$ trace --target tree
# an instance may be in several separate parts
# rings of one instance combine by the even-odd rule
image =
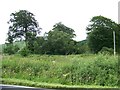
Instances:
[[[76,42],[76,47],[75,45],[76,49],[76,54],[77,54],[90,53],[89,46],[88,48],[87,40],[84,40]]]
[[[46,49],[48,50],[46,50],[48,54],[62,54],[63,55],[68,54],[72,54],[74,51],[74,44],[75,44],[73,40],[71,39],[70,35],[62,31],[54,30],[56,31],[49,31],[47,39],[47,45],[46,43],[47,47]]]
[[[46,49],[45,45],[46,47],[46,42],[44,38],[41,36],[42,37],[37,37],[34,41],[33,39],[31,43],[34,43],[32,44],[29,43],[29,47],[32,47],[30,49],[31,53],[38,54],[45,54],[45,49]]]
[[[88,40],[88,44],[91,50],[95,53],[99,52],[103,47],[113,48],[113,31],[117,32],[116,33],[117,36],[115,37],[118,37],[118,34],[117,34],[119,31],[119,29],[118,24],[117,24],[113,21],[112,20],[102,16],[96,16],[92,18],[90,22],[91,22],[90,26],[89,24],[87,28],[88,33],[86,34],[88,34],[87,38]],[[116,38],[116,39],[116,47],[118,44],[117,42],[118,38]]]
[[[74,35],[75,37],[74,30],[60,23],[58,23],[54,25],[52,30],[51,30],[47,33],[45,33],[43,37],[39,37],[35,40],[33,48],[35,48],[34,51],[35,49],[35,53],[44,54],[63,54],[61,55],[68,54],[72,54],[74,51],[74,47],[75,41],[71,38],[73,38]]]
[[[56,31],[63,31],[65,33],[69,34],[71,38],[75,37],[77,35],[74,34],[74,30],[66,26],[60,22],[58,23],[57,23],[54,25],[52,30],[54,31],[58,30]]]
[[[37,21],[34,16],[34,14],[26,10],[20,10],[20,11],[13,13],[10,15],[11,17],[8,23],[9,24],[10,24],[9,28],[7,41],[10,43],[12,43],[16,40],[25,40],[27,42],[32,38],[38,36],[36,35],[40,33],[40,29]]]

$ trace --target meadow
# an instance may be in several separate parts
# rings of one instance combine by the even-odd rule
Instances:
[[[71,55],[30,55],[26,57],[22,57],[22,56],[15,54],[17,55],[4,55],[2,59],[2,83],[11,84],[15,84],[32,86],[39,87],[49,87],[49,88],[73,86],[80,87],[78,86],[97,87],[118,87],[118,58],[117,56],[98,54],[91,54]],[[52,85],[46,85],[46,83],[49,84],[54,84]]]

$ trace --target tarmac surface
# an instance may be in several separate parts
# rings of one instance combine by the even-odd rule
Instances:
[[[12,85],[8,85],[0,84],[0,90],[57,90],[55,89],[48,89],[40,88],[30,87],[22,86]]]
[[[120,88],[74,88],[60,89],[50,89],[40,88],[32,87],[22,86],[14,85],[10,85],[0,84],[0,90],[120,90]]]

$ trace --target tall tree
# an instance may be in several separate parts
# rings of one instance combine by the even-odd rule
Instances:
[[[74,30],[68,27],[61,23],[58,23],[54,25],[52,30],[51,30],[47,33],[45,33],[44,37],[38,38],[38,40],[36,43],[36,47],[38,42],[39,44],[40,42],[39,40],[42,40],[41,45],[38,46],[40,51],[44,52],[46,54],[69,54],[74,53],[74,48],[75,42],[72,38],[75,36],[74,31]]]
[[[46,52],[47,50],[49,54],[60,54],[65,55],[66,54],[70,54],[74,53],[74,44],[75,46],[74,40],[71,39],[70,35],[62,31],[58,31],[56,30],[54,31],[49,31],[47,39],[47,48]]]
[[[30,40],[28,39],[31,39],[32,36],[32,38],[38,36],[36,35],[40,33],[40,29],[37,21],[34,16],[34,14],[26,10],[20,10],[20,11],[13,13],[11,13],[10,17],[11,17],[8,23],[9,24],[10,24],[9,28],[7,41],[11,43],[16,40],[25,40],[26,42]]]
[[[54,25],[52,30],[55,31],[55,30],[60,31],[62,31],[70,35],[72,39],[75,35],[76,36],[74,33],[74,30],[73,29],[66,26],[60,22],[58,23],[57,23]]]
[[[89,24],[87,28],[88,34],[88,38],[87,36],[88,40],[88,44],[91,50],[95,53],[99,52],[103,47],[113,48],[113,31],[117,32],[116,33],[116,47],[118,44],[118,37],[117,39],[119,30],[118,24],[113,21],[112,20],[102,16],[96,16],[92,18],[90,22],[91,22],[90,26]]]

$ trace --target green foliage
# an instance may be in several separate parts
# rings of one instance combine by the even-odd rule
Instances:
[[[47,46],[48,46],[47,42],[44,37],[37,37],[35,42],[34,40],[34,53],[37,54],[46,54],[46,53],[48,50]]]
[[[25,41],[17,41],[13,43],[13,45],[17,45],[20,49],[25,47],[26,45]]]
[[[75,41],[71,38],[75,35],[73,34],[74,30],[70,28],[69,28],[64,25],[60,23],[59,23],[55,25],[54,25],[53,29],[47,33],[45,33],[45,35],[43,37],[31,38],[31,40],[29,40],[28,45],[27,45],[32,54],[50,54],[54,55],[52,54],[56,55],[55,54],[59,55],[63,55],[76,53],[75,48],[76,41]]]
[[[71,54],[75,51],[72,50],[74,50],[74,46],[75,44],[73,40],[71,39],[70,35],[62,31],[58,31],[57,30],[53,31],[49,31],[47,39],[47,45],[48,43],[47,47],[48,49],[48,54],[62,54],[63,55],[67,54]]]
[[[27,49],[31,52],[29,53],[34,54],[36,49],[36,51],[38,51],[37,47],[35,50],[35,45],[33,45],[37,43],[35,43],[36,41],[37,36],[36,38],[32,37],[26,42],[28,44],[26,45]]]
[[[46,42],[44,45],[46,45],[45,48],[46,46],[45,52],[46,50],[46,54],[61,54],[62,55],[75,53],[75,42],[72,38],[75,36],[74,31],[74,30],[68,27],[63,24],[59,23],[58,23],[54,25],[52,30],[47,33]]]
[[[94,64],[95,62],[94,66],[95,68],[93,69],[96,69],[98,73],[99,73],[101,74],[97,75],[95,82],[95,83],[99,83],[97,84],[104,86],[106,85],[109,86],[111,82],[111,86],[119,85],[118,84],[118,76],[117,78],[118,72],[118,67],[117,69],[118,65],[117,61],[115,61],[114,62],[115,57],[113,55],[112,58],[108,58],[111,56],[107,55],[106,56],[100,55],[96,61],[95,59],[95,61]],[[105,60],[104,58],[105,56]],[[116,59],[117,60],[117,56]],[[106,61],[103,61],[104,60]],[[100,78],[101,77],[103,78]]]
[[[40,30],[37,20],[35,20],[34,15],[34,14],[26,10],[20,10],[20,11],[13,13],[10,15],[11,17],[8,23],[10,24],[9,28],[7,41],[11,43],[12,43],[16,40],[26,39],[24,40],[27,41],[32,37],[36,37],[36,36],[40,31]]]
[[[99,53],[104,54],[106,54],[113,55],[114,51],[112,48],[103,47],[99,52]]]
[[[76,47],[75,45],[76,50],[76,54],[81,54],[90,53],[90,50],[88,46],[87,40],[85,40],[77,42]]]
[[[106,18],[102,16],[96,16],[92,18],[90,22],[92,23],[87,27],[88,35],[87,40],[88,38],[88,44],[90,48],[94,53],[98,53],[103,47],[113,48],[113,31],[117,32],[116,33],[116,44],[117,48],[119,46],[118,43],[118,37],[120,36],[119,32],[120,33],[119,27],[117,23],[114,22],[110,19]]]
[[[91,19],[91,24],[87,26],[88,35],[87,40],[85,40],[78,42],[72,39],[77,35],[74,34],[74,30],[66,26],[60,22],[55,24],[53,27],[53,29],[47,33],[45,33],[45,36],[40,36],[42,37],[37,36],[40,31],[40,29],[37,20],[35,20],[34,15],[34,14],[28,11],[24,10],[19,10],[21,11],[13,13],[10,15],[11,17],[8,23],[10,24],[7,41],[12,44],[15,41],[25,40],[26,46],[31,54],[56,54],[63,55],[74,54],[93,53],[99,53],[97,52],[103,53],[104,51],[104,54],[109,52],[109,55],[112,51],[107,49],[106,52],[103,47],[111,48],[112,50],[113,46],[113,31],[115,31],[116,38],[116,51],[119,52],[120,45],[117,44],[119,44],[120,30],[120,25],[112,21],[112,20],[102,16],[96,16]],[[101,50],[103,51],[100,51]]]
[[[4,48],[3,52],[9,54],[9,55],[14,54],[18,52],[19,48],[17,45],[10,44],[6,44],[6,46],[4,46]]]
[[[118,72],[118,64],[117,55],[116,57],[109,55],[105,55],[99,54],[101,55],[72,55],[60,56],[56,55],[52,56],[48,55],[31,55],[25,58],[20,56],[4,56],[4,58],[2,61],[2,78],[13,78],[33,81],[38,82],[52,83],[68,85],[90,85],[109,86],[113,87],[117,86],[118,82],[118,76],[117,78]]]
[[[0,54],[5,53],[3,51],[4,49],[3,48],[5,44],[0,44]]]
[[[27,47],[22,48],[19,52],[21,54],[19,55],[26,57],[24,56],[28,56],[30,52]]]
[[[1,83],[2,81],[2,84],[17,85],[27,86],[34,87],[42,88],[46,88],[53,89],[51,88],[56,89],[63,89],[63,88],[67,90],[69,90],[71,87],[71,89],[75,88],[76,90],[80,90],[81,88],[84,89],[82,88],[87,89],[88,89],[88,88],[92,90],[95,90],[99,88],[109,89],[113,90],[116,89],[114,90],[119,90],[118,87],[114,87],[106,86],[102,87],[104,86],[99,86],[93,85],[95,86],[91,85],[83,85],[85,86],[81,85],[73,85],[75,86],[71,85],[66,85],[51,83],[46,83],[33,81],[27,80],[14,79],[8,78],[2,78]]]
[[[65,33],[69,34],[72,39],[73,37],[77,35],[74,34],[74,30],[66,26],[60,22],[58,23],[57,23],[54,25],[52,30],[55,31],[63,31]]]

